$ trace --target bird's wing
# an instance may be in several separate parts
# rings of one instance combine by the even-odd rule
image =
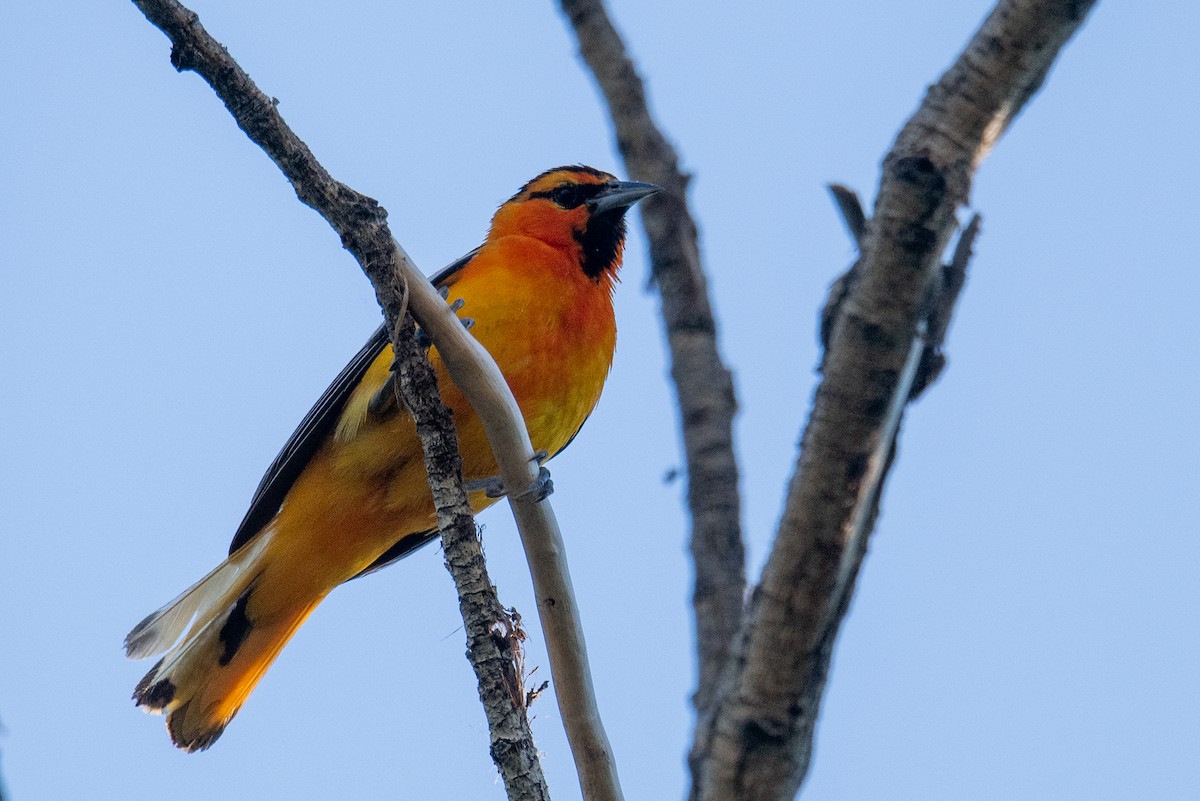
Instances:
[[[232,540],[229,553],[235,552],[263,528],[278,511],[284,499],[298,477],[337,423],[344,405],[370,366],[390,340],[382,324],[323,393],[292,434],[266,472],[256,490],[249,507]],[[440,287],[465,266],[478,253],[475,249],[431,277],[430,282]]]

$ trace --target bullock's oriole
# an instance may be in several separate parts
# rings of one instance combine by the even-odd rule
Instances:
[[[222,564],[170,603],[138,624],[126,638],[126,652],[132,659],[165,654],[136,687],[133,697],[139,707],[167,714],[167,727],[174,744],[187,751],[207,749],[221,734],[290,637],[333,587],[403,557],[436,537],[436,519],[412,419],[390,399],[392,350],[382,326],[345,368],[297,428],[263,478]],[[534,448],[554,456],[572,440],[596,404],[611,365],[616,336],[612,296],[625,236],[625,213],[632,204],[658,190],[654,185],[622,181],[587,166],[550,169],[527,183],[495,213],[485,243],[432,279],[473,323],[471,331],[497,362],[522,410]],[[443,398],[455,414],[465,479],[481,481],[498,473],[481,422],[449,378],[434,348],[430,353]],[[476,512],[496,501],[477,489],[469,494]]]

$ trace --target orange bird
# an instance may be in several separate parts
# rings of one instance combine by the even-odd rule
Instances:
[[[401,559],[437,536],[436,518],[413,421],[395,402],[389,379],[394,354],[382,326],[343,370],[296,429],[264,476],[232,541],[228,558],[184,593],[137,625],[125,639],[126,652],[133,659],[165,654],[136,687],[132,698],[145,710],[165,713],[172,742],[186,751],[206,750],[221,734],[291,636],[333,587]],[[612,294],[621,262],[627,209],[660,187],[625,181],[583,165],[550,169],[530,181],[496,211],[484,244],[432,278],[500,367],[523,413],[534,448],[553,456],[567,446],[597,403],[612,362],[616,335]],[[482,490],[498,472],[480,420],[448,376],[435,348],[429,351],[444,401],[454,413],[471,504],[477,512],[496,502]]]

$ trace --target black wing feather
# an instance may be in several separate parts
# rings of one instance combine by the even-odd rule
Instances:
[[[375,572],[407,556],[416,550],[426,545],[438,537],[438,529],[431,529],[426,531],[413,533],[405,536],[394,544],[371,564],[354,576],[351,580],[359,578]]]
[[[264,475],[232,540],[229,552],[234,553],[254,536],[274,517],[294,483],[336,424],[349,397],[379,353],[390,340],[382,324],[325,391],[289,438]],[[477,248],[431,277],[430,282],[439,287],[468,263],[478,253]],[[427,539],[405,550],[404,554],[424,543]]]

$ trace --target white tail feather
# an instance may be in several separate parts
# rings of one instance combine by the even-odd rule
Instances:
[[[194,640],[197,633],[208,626],[235,602],[237,598],[258,572],[247,567],[254,565],[274,532],[269,528],[261,532],[207,575],[163,607],[140,622],[125,638],[126,655],[132,659],[141,659],[168,652],[174,647]],[[187,648],[183,647],[163,665],[172,665]],[[179,642],[189,624],[193,624],[184,643]]]
[[[179,644],[162,659],[141,682],[149,687],[165,679],[174,687],[187,686],[210,669],[211,665],[204,658],[190,659],[191,654],[200,654],[213,647],[213,642],[219,635],[220,626],[225,624],[229,605],[216,616],[204,622],[198,620],[197,625]],[[138,704],[148,712],[156,714],[173,710],[181,703],[181,699],[173,698],[159,708],[140,700]]]

